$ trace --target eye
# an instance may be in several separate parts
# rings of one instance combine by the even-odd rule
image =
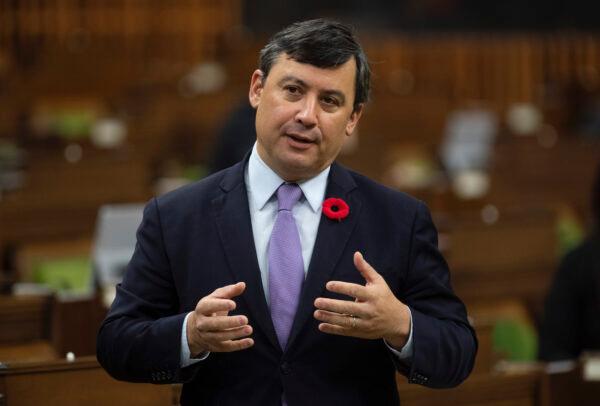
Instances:
[[[327,111],[333,111],[337,109],[340,105],[340,100],[333,96],[324,96],[321,98],[321,102],[324,107],[323,108]]]
[[[288,85],[284,87],[284,89],[288,94],[293,95],[297,95],[301,93],[301,91],[299,87],[298,86]]]
[[[330,96],[326,96],[322,98],[323,103],[333,106],[337,106],[339,105],[339,101],[335,98]]]

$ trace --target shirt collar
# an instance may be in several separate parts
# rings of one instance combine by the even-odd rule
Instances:
[[[256,208],[262,210],[281,184],[286,182],[276,174],[260,157],[257,151],[257,147],[255,142],[248,162],[247,173],[247,179],[251,197]],[[330,167],[330,165],[316,176],[298,183],[303,193],[304,197],[309,204],[313,212],[317,212],[320,208],[324,199]]]

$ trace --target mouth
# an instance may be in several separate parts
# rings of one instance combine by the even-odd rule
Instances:
[[[315,142],[316,141],[309,137],[298,134],[292,133],[286,133],[285,136],[289,138],[291,140],[298,143],[307,145],[315,143]]]

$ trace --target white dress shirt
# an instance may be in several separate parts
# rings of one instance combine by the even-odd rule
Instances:
[[[245,179],[254,241],[262,283],[267,302],[269,303],[268,268],[268,246],[278,209],[278,204],[276,194],[278,187],[285,181],[281,178],[260,158],[255,144],[251,153],[245,172]],[[305,276],[308,270],[316,238],[322,210],[322,202],[324,201],[330,167],[328,167],[314,177],[298,183],[303,195],[293,208],[292,212],[298,229],[301,244]],[[208,353],[204,354],[199,358],[191,359],[187,340],[186,327],[189,313],[183,322],[182,335],[181,365],[184,367],[206,358]],[[410,332],[407,344],[399,351],[388,346],[403,362],[410,362],[413,353],[412,344],[412,319]]]

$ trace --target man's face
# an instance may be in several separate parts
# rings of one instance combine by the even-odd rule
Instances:
[[[260,156],[278,175],[287,181],[296,181],[306,179],[314,176],[331,164],[338,154],[347,137],[351,134],[359,119],[362,111],[362,106],[353,112],[355,86],[356,64],[354,58],[335,68],[322,69],[311,65],[297,62],[282,53],[272,66],[266,81],[259,69],[252,74],[249,96],[251,105],[257,109],[256,119],[257,149]]]

